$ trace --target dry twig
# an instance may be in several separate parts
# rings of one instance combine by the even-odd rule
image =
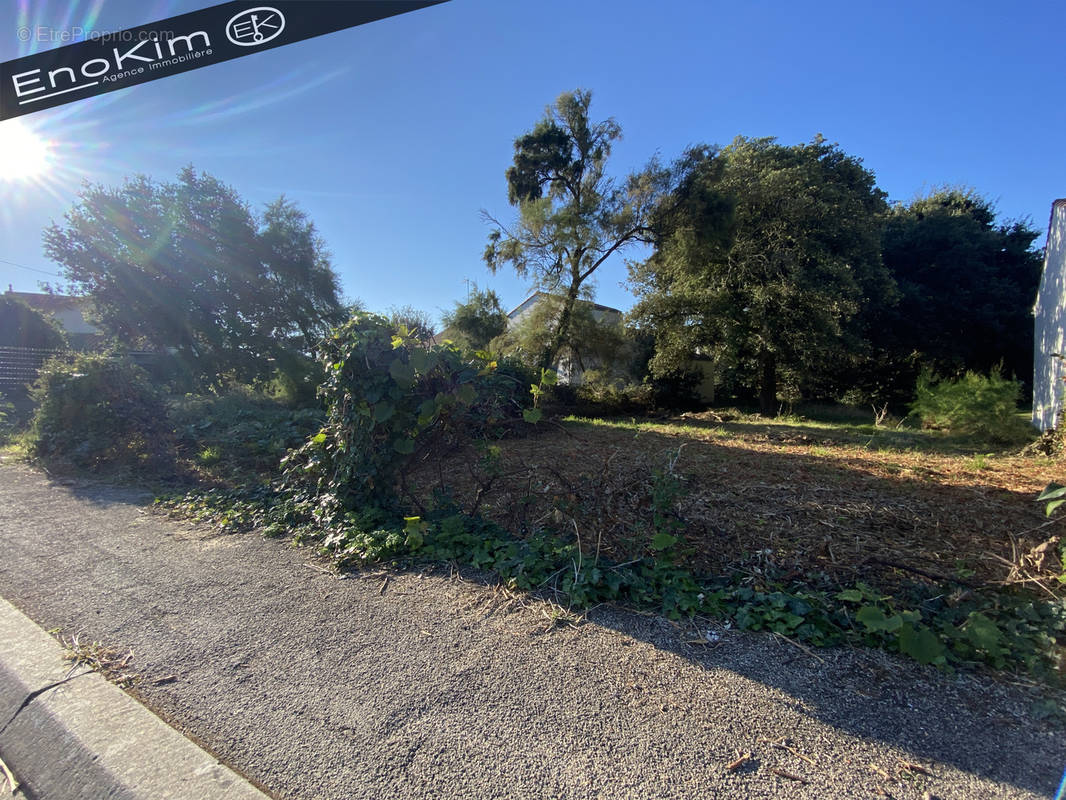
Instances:
[[[935,774],[926,768],[919,764],[910,762],[900,759],[898,768],[900,772],[918,773],[935,778]]]
[[[725,766],[726,771],[733,772],[740,768],[743,765],[752,758],[752,752],[744,752],[736,759]]]
[[[810,783],[807,779],[799,775],[780,768],[775,767],[770,770],[775,774],[790,780],[804,784]]]
[[[776,636],[784,640],[794,646],[821,663],[826,663],[824,659],[812,651],[811,649],[804,645],[785,635],[778,632],[774,632]]]

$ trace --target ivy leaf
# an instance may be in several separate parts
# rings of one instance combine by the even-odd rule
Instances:
[[[410,366],[414,368],[417,372],[424,372],[426,368],[430,363],[430,356],[423,350],[411,350],[408,356]]]
[[[464,384],[456,391],[456,396],[460,403],[469,406],[476,400],[477,394],[475,387],[471,384]]]
[[[415,379],[415,372],[411,365],[400,359],[396,359],[390,364],[389,371],[390,375],[401,388],[408,389],[414,385]]]
[[[868,605],[860,608],[856,614],[856,620],[860,622],[870,631],[876,631],[893,632],[900,629],[903,620],[898,614],[888,618],[880,608]]]
[[[385,422],[395,414],[395,410],[394,406],[387,402],[385,403],[380,403],[374,407],[373,418],[375,423]]]
[[[841,591],[836,596],[836,598],[843,601],[859,603],[865,599],[862,591],[858,589],[853,588]]]
[[[943,645],[932,631],[925,627],[917,628],[909,624],[904,624],[900,630],[899,646],[901,652],[911,657],[922,664],[930,664],[944,657],[945,649]]]
[[[1037,501],[1055,500],[1066,497],[1066,487],[1051,481],[1037,498]]]
[[[409,438],[403,438],[393,441],[393,449],[398,453],[406,455],[412,453],[415,448],[415,443],[413,439]]]
[[[660,531],[653,537],[650,543],[651,550],[659,551],[663,550],[671,546],[677,542],[677,538],[667,533]]]
[[[963,627],[969,641],[977,649],[990,653],[994,653],[998,651],[1002,635],[1001,631],[994,621],[979,612],[972,612]]]
[[[327,434],[323,431],[322,431],[312,437],[311,442],[314,445],[321,445],[325,442],[327,438]]]
[[[528,423],[535,424],[542,419],[543,413],[540,408],[529,408],[523,410],[523,419]]]

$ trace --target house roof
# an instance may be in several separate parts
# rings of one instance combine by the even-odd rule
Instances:
[[[53,316],[68,334],[99,334],[100,330],[85,320],[85,312],[91,308],[90,298],[47,293],[17,292],[9,288],[3,296],[15,299],[40,312]]]
[[[543,298],[550,298],[563,299],[562,295],[555,295],[540,291],[536,291],[506,315],[509,319],[513,319],[529,308],[533,306]],[[579,299],[577,302],[592,309],[606,313],[615,313],[620,315],[624,314],[621,310],[599,304],[589,301]]]
[[[9,288],[4,294],[8,297],[15,299],[41,312],[52,313],[61,310],[67,310],[83,307],[86,298],[55,294],[14,291]]]

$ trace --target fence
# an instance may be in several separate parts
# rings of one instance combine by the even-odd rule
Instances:
[[[4,346],[0,346],[0,394],[23,390],[26,386],[34,381],[44,363],[54,356],[70,355],[77,351]],[[157,353],[145,351],[135,351],[124,354],[143,367],[148,367],[159,357]]]
[[[4,346],[0,346],[0,393],[21,389],[35,380],[42,365],[51,357],[63,354],[70,351]]]

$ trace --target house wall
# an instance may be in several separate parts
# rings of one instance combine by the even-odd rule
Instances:
[[[81,335],[79,334],[92,335],[101,334],[100,330],[86,321],[82,310],[78,308],[67,308],[65,309],[57,309],[52,315],[62,328],[69,334]]]
[[[710,359],[703,358],[689,361],[686,366],[700,376],[700,381],[696,388],[697,395],[701,401],[711,404],[715,401],[715,392],[718,378],[717,365]]]
[[[1058,414],[1062,408],[1066,374],[1066,359],[1054,357],[1056,353],[1066,356],[1066,343],[1064,335],[1066,328],[1066,199],[1059,199],[1053,204],[1047,239],[1044,268],[1034,310],[1034,391],[1032,424],[1042,431],[1055,427]]]

